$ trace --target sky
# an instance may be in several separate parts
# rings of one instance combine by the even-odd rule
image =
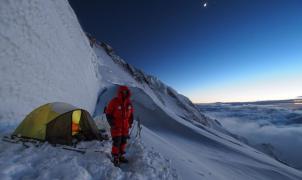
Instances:
[[[129,63],[156,77],[186,96],[196,103],[249,101],[283,99],[294,98],[302,95],[302,0],[210,0],[206,1],[194,0],[91,0],[87,1],[79,0],[69,0],[84,30],[90,33],[98,39],[111,45],[119,55]]]

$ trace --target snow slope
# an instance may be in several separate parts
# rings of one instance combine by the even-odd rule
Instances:
[[[178,179],[176,172],[171,167],[171,162],[158,153],[150,149],[146,149],[140,140],[131,140],[131,147],[128,151],[129,159],[132,163],[128,165],[123,165],[119,168],[114,167],[109,157],[111,153],[111,142],[108,141],[100,142],[95,141],[82,143],[77,146],[89,148],[85,154],[81,154],[73,151],[69,151],[54,147],[46,143],[43,144],[39,147],[35,147],[28,143],[30,147],[26,147],[21,144],[12,144],[5,142],[0,142],[0,174],[1,180],[20,179],[57,179],[74,180],[111,179],[131,179],[135,180],[146,179]],[[93,152],[96,150],[102,152]]]
[[[115,84],[125,84],[130,86],[133,95],[132,100],[135,110],[135,119],[140,119],[143,125],[142,136],[143,141],[147,147],[159,152],[171,160],[171,164],[178,174],[181,179],[207,179],[211,180],[216,179],[255,179],[259,180],[264,179],[302,179],[302,172],[287,166],[244,144],[229,135],[229,133],[223,130],[219,124],[213,120],[195,112],[195,106],[191,104],[188,100],[171,89],[171,93],[167,93],[169,87],[157,80],[132,67],[114,53],[114,51],[107,45],[100,43],[93,47],[101,63],[100,69],[104,78],[106,86],[101,91],[99,96],[95,114],[97,116],[101,116],[104,107],[115,94],[117,89]]]
[[[221,126],[218,121],[213,120],[208,118],[199,112],[198,108],[186,97],[182,95],[177,93],[174,89],[164,84],[160,80],[153,76],[148,75],[138,69],[127,63],[115,53],[111,47],[105,43],[101,43],[97,42],[94,46],[94,49],[100,62],[99,71],[102,72],[103,81],[102,84],[105,85],[101,90],[100,95],[106,91],[107,87],[113,84],[123,84],[140,89],[151,97],[153,103],[157,105],[167,113],[172,116],[176,118],[180,118],[187,121],[192,122],[190,123],[198,122],[204,125],[218,130],[227,133]],[[103,103],[101,107],[108,102],[108,98],[102,101]],[[102,109],[96,109],[97,112],[102,112]]]
[[[74,13],[66,0],[41,0],[21,1],[6,0],[0,2],[0,79],[1,83],[0,90],[0,138],[12,132],[25,116],[36,107],[48,102],[63,101],[88,110],[93,114],[99,90],[102,86],[102,78],[99,67],[100,62],[96,56],[80,26]],[[113,166],[109,158],[111,146],[111,141],[100,143],[95,141],[83,143],[84,147],[101,151],[102,152],[89,152],[83,155],[53,147],[46,143],[39,147],[27,147],[21,144],[16,144],[0,141],[0,179],[105,179],[174,179],[178,177],[170,166],[170,161],[151,149],[146,149],[142,142],[138,139],[132,142],[132,147],[128,152],[131,164],[120,169]]]
[[[58,101],[65,102],[81,107],[93,112],[99,88],[100,75],[99,78],[96,68],[96,57],[90,46],[85,34],[83,32],[73,11],[66,0],[37,0],[23,1],[5,0],[0,2],[0,80],[1,84],[0,89],[0,127],[15,126],[33,109],[45,103]]]
[[[135,109],[135,120],[141,119],[143,126],[141,139],[136,139],[133,133],[127,156],[130,160],[130,164],[119,168],[113,166],[108,157],[110,153],[110,141],[101,143],[95,141],[82,143],[81,146],[100,149],[101,153],[92,151],[83,155],[75,152],[65,151],[45,143],[38,147],[30,147],[26,148],[22,145],[0,142],[0,173],[1,179],[179,179],[207,179],[211,180],[230,179],[283,179],[297,180],[302,178],[302,173],[281,163],[254,149],[236,140],[215,121],[204,116],[198,110],[189,100],[155,78],[144,73],[128,64],[115,54],[111,48],[106,45],[90,47],[88,42],[72,10],[66,0],[44,0],[20,1],[6,0],[0,2],[1,83],[0,95],[1,99],[0,112],[1,117],[0,128],[11,132],[27,113],[37,106],[49,101],[64,101],[89,110],[99,121],[104,106],[109,96],[114,94],[114,84],[125,84],[131,87]],[[5,133],[1,130],[0,134],[1,138]]]

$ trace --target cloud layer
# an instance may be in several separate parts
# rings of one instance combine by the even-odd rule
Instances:
[[[229,104],[211,104],[213,105],[200,106],[201,111],[209,116],[218,120],[222,123],[223,126],[233,133],[245,137],[249,142],[249,143],[257,147],[261,144],[268,144],[273,146],[272,151],[278,158],[292,166],[299,169],[302,169],[302,156],[301,152],[302,146],[302,107],[293,106],[292,104],[272,104],[268,105],[248,104],[239,104],[235,105]]]

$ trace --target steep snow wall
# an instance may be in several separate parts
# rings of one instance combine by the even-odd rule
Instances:
[[[34,0],[26,1],[4,0],[0,2],[0,111],[0,127],[9,125],[14,126],[19,122],[34,108],[48,102],[61,101],[69,103],[86,109],[93,113],[96,102],[100,79],[99,74],[96,70],[97,59],[73,11],[66,0]]]

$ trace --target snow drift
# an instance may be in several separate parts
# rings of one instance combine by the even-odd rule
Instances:
[[[0,73],[0,80],[1,84],[0,89],[0,127],[9,126],[15,126],[33,109],[45,103],[58,101],[65,102],[76,105],[93,113],[99,87],[99,78],[96,69],[96,56],[90,47],[87,39],[81,28],[73,11],[66,0],[42,0],[21,1],[7,0],[0,2]]]

